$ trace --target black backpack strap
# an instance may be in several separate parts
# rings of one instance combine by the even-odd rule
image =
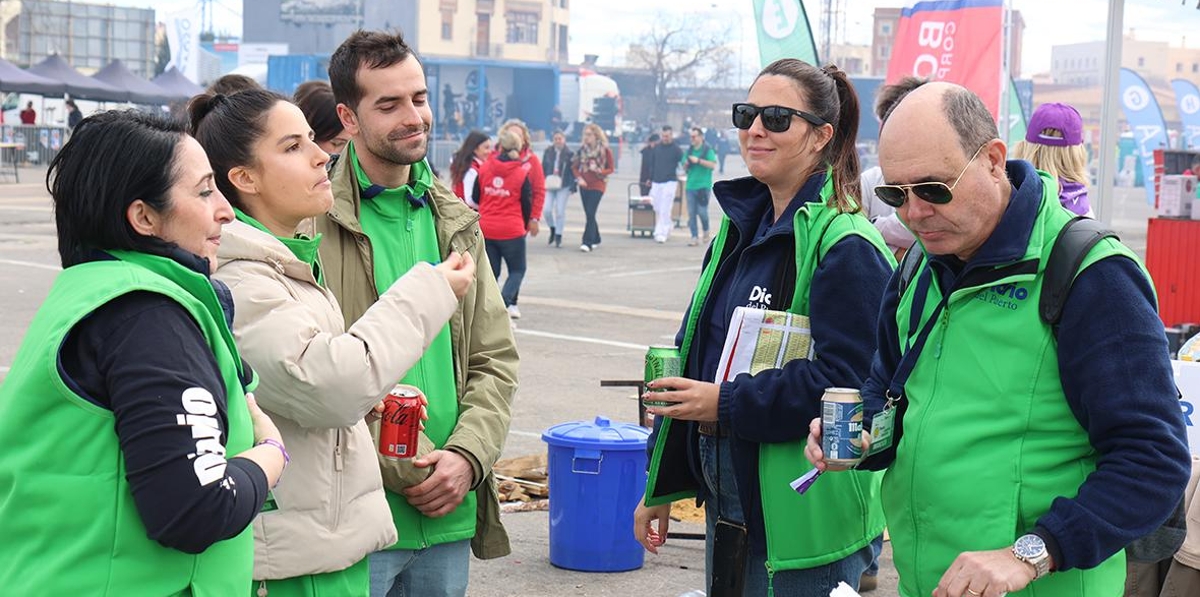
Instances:
[[[1039,306],[1039,313],[1043,322],[1051,326],[1057,326],[1061,318],[1063,308],[1072,284],[1080,266],[1091,249],[1104,238],[1120,239],[1115,232],[1105,227],[1103,223],[1090,218],[1079,216],[1068,222],[1060,232],[1055,241],[1045,270]]]
[[[905,254],[900,263],[898,269],[900,276],[898,286],[898,293],[901,297],[911,282],[923,260],[924,254],[924,250],[915,241]]]

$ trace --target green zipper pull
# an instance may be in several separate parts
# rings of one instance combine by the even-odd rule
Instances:
[[[768,587],[767,597],[774,597],[773,579],[775,572],[769,562],[766,565],[768,577]]]
[[[414,224],[413,220],[410,216],[406,221],[406,231],[410,232],[413,230]]]
[[[936,359],[940,359],[943,343],[945,336],[945,331],[948,326],[948,311],[943,311],[942,318],[942,331],[939,337],[937,345],[935,348],[934,357]]]

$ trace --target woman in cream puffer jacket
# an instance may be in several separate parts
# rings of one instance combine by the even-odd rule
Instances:
[[[307,219],[324,212],[333,201],[325,169],[328,157],[311,139],[311,131],[299,109],[274,93],[258,90],[227,96],[199,96],[190,105],[193,132],[211,158],[216,185],[237,209],[237,220],[225,226],[219,242],[217,277],[231,289],[235,306],[233,331],[242,355],[260,376],[256,398],[280,428],[291,457],[291,464],[273,494],[276,511],[265,508],[255,521],[255,589],[259,595],[306,595],[313,591],[342,595],[366,595],[369,589],[365,555],[393,544],[397,537],[384,496],[376,452],[364,418],[418,359],[454,313],[458,300],[473,282],[474,264],[455,255],[438,265],[421,264],[396,281],[364,316],[347,329],[334,295],[322,285],[316,239],[297,233]]]

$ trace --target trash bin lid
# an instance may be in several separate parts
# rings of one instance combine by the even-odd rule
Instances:
[[[597,416],[593,422],[581,421],[563,423],[551,427],[542,434],[543,441],[554,446],[620,451],[644,450],[650,430],[637,425],[624,423],[613,423],[608,418]]]

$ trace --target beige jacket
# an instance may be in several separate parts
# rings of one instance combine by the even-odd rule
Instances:
[[[517,387],[518,356],[507,312],[488,261],[478,223],[479,215],[466,206],[436,177],[429,193],[429,205],[433,212],[441,256],[445,257],[452,251],[472,253],[477,269],[476,282],[471,286],[450,322],[453,363],[459,403],[459,421],[443,447],[464,455],[473,464],[477,502],[476,534],[472,541],[472,552],[480,559],[503,557],[511,552],[508,536],[500,519],[498,495],[492,468],[500,456],[510,426],[512,400]],[[370,311],[376,299],[372,246],[359,221],[360,192],[350,159],[341,159],[332,169],[334,204],[326,217],[316,219],[317,229],[325,235],[320,251],[328,286],[338,295],[346,321],[356,321]],[[385,481],[395,491],[419,481],[401,460],[381,459]],[[425,453],[431,445],[427,440],[417,454]]]
[[[280,429],[292,461],[273,493],[280,510],[262,513],[254,520],[255,548],[254,579],[276,579],[342,570],[395,542],[397,536],[384,495],[375,450],[364,417],[420,357],[457,308],[457,300],[443,275],[425,263],[401,278],[347,331],[335,296],[317,284],[310,269],[274,237],[237,220],[224,227],[215,277],[230,286],[235,302],[234,336],[243,357],[261,377],[255,398]]]
[[[1192,456],[1192,473],[1185,492],[1186,522],[1187,531],[1186,538],[1174,557],[1181,563],[1195,569],[1200,569],[1200,494],[1197,489],[1200,484],[1200,457]]]

